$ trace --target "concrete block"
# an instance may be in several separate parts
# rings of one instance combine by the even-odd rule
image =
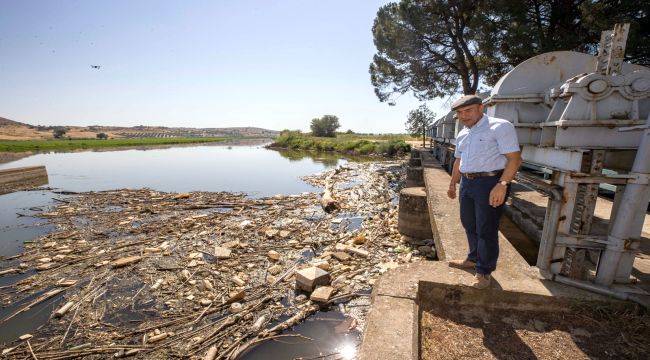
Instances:
[[[428,210],[426,193],[424,187],[409,187],[401,190],[399,200],[398,227],[399,233],[416,239],[429,239],[433,237]]]
[[[419,359],[418,336],[419,321],[417,306],[413,300],[386,296],[378,296],[373,301],[372,307],[367,317],[367,322],[362,343],[358,355],[358,360],[383,360],[392,359],[415,360]]]
[[[323,303],[327,302],[330,298],[333,292],[334,292],[334,288],[333,288],[329,286],[320,286],[313,291],[310,297],[311,300],[316,302]]]
[[[317,286],[326,285],[330,285],[331,278],[329,273],[317,267],[309,267],[296,272],[296,286],[297,288],[308,292],[312,292]]]

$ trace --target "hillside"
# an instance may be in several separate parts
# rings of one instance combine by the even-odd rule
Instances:
[[[85,138],[96,138],[97,133],[105,133],[111,138],[151,138],[198,137],[275,137],[280,133],[277,131],[254,127],[201,128],[178,127],[180,128],[147,126],[124,127],[106,126],[89,126],[85,127],[75,126],[64,126],[67,130],[66,136],[74,139]],[[0,140],[26,140],[53,139],[53,130],[60,126],[35,126],[0,117]]]
[[[0,118],[0,126],[29,126],[26,124],[22,123],[5,118],[1,117]]]

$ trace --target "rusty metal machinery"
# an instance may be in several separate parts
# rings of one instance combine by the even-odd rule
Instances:
[[[541,54],[521,63],[501,78],[484,101],[488,115],[509,120],[515,124],[525,165],[541,168],[551,174],[550,181],[543,184],[549,196],[538,257],[537,266],[545,276],[570,278],[583,281],[584,287],[600,287],[604,289],[615,283],[629,283],[635,255],[639,248],[642,228],[650,195],[648,176],[650,170],[650,69],[623,62],[629,24],[617,24],[613,31],[603,31],[598,56],[574,52],[562,51]],[[598,233],[591,227],[600,184],[615,185],[615,195],[607,233]],[[447,114],[429,129],[434,154],[439,155],[453,148],[455,135],[460,127]],[[585,259],[596,259],[595,276],[589,276]]]
[[[444,166],[449,167],[453,162],[453,144],[455,144],[455,137],[461,127],[459,126],[458,121],[455,117],[453,112],[449,112],[444,116],[436,120],[429,130],[427,135],[431,140],[431,146],[435,156]]]

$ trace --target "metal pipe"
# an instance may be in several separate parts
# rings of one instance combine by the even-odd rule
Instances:
[[[625,244],[632,231],[634,231],[636,214],[640,211],[645,212],[648,203],[649,191],[648,183],[627,183],[621,199],[620,206],[613,221],[608,238],[609,241],[604,252],[601,255],[598,266],[596,277],[596,283],[600,285],[608,286],[612,284],[616,275],[618,267],[622,254],[625,249]],[[642,135],[641,140],[635,158],[630,175],[636,175],[640,178],[647,177],[650,172],[650,114],[646,121],[646,127]]]
[[[535,177],[529,176],[519,172],[517,175],[517,181],[526,184],[543,193],[549,196],[549,200],[542,230],[541,240],[536,265],[540,270],[540,273],[545,277],[551,276],[551,263],[555,247],[555,241],[558,229],[562,208],[562,200],[563,196],[561,187],[553,184],[549,184],[542,180]]]
[[[610,288],[599,286],[595,284],[589,282],[573,279],[560,275],[553,275],[552,280],[560,283],[596,293],[607,296],[613,297],[622,300],[627,301],[631,301],[641,305],[647,308],[650,307],[649,303],[643,299],[633,294],[626,293],[621,291],[614,290]]]
[[[549,184],[540,179],[518,171],[516,178],[517,182],[527,185],[547,195],[549,200],[542,230],[540,246],[536,266],[539,268],[542,275],[547,278],[551,276],[550,266],[552,259],[555,246],[555,239],[558,231],[559,219],[561,215],[563,194],[560,186],[553,184]]]
[[[553,200],[560,200],[563,198],[562,189],[559,185],[549,184],[544,181],[540,179],[526,174],[519,171],[516,175],[516,180],[521,183],[526,184],[543,193],[550,197]]]
[[[551,263],[555,247],[555,242],[559,225],[559,220],[562,208],[562,204],[560,200],[549,199],[549,205],[548,205],[541,236],[540,248],[538,253],[538,257],[536,265],[542,272],[546,276],[550,275],[551,271]]]
[[[593,292],[603,295],[610,296],[622,300],[629,300],[629,294],[622,292],[616,291],[611,289],[587,282],[579,280],[573,279],[561,275],[553,275],[553,280],[564,284],[579,288]]]

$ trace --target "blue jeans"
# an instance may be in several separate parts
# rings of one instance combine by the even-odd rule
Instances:
[[[459,190],[460,212],[461,222],[466,232],[469,245],[469,252],[466,258],[476,263],[476,273],[487,275],[495,270],[499,253],[498,235],[499,221],[504,205],[493,207],[489,204],[489,195],[494,186],[498,183],[500,176],[487,176],[473,179],[462,177]],[[510,190],[508,185],[506,199]]]

